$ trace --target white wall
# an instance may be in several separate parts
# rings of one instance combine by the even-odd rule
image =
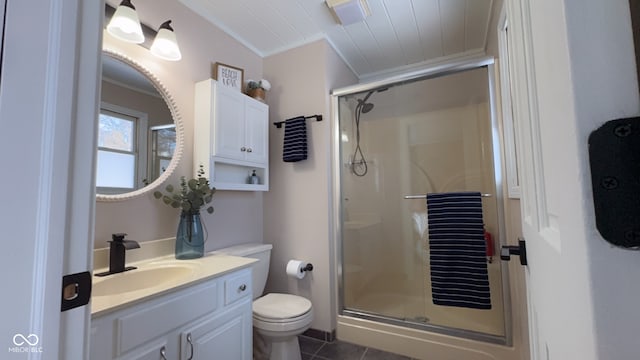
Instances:
[[[151,71],[162,81],[174,98],[185,127],[185,137],[184,154],[175,174],[169,182],[176,185],[181,175],[190,176],[192,171],[194,87],[195,82],[212,77],[213,62],[221,62],[244,69],[246,78],[262,78],[262,58],[178,2],[170,0],[136,1],[136,9],[142,22],[154,28],[166,20],[171,18],[184,59],[177,62],[169,62],[154,57],[143,47],[122,42],[113,38],[105,32],[104,46],[125,54]],[[110,203],[98,202],[96,208],[95,247],[105,247],[112,233],[123,232],[129,234],[128,238],[140,241],[147,241],[175,236],[179,216],[179,212],[166,206],[149,194],[130,200]],[[213,204],[215,211],[214,215],[203,214],[203,221],[209,232],[209,239],[205,246],[207,251],[238,243],[251,242],[262,242],[262,194],[257,192],[241,192],[219,191],[214,197]],[[114,7],[120,3],[116,0],[108,1]]]
[[[270,120],[281,121],[295,116],[321,114],[325,119],[320,122],[307,120],[308,159],[297,163],[283,163],[282,158],[282,146],[284,130],[270,126],[270,191],[264,195],[264,228],[265,242],[274,244],[267,291],[287,292],[307,297],[312,301],[315,313],[312,328],[324,331],[332,331],[335,327],[335,308],[333,300],[335,276],[333,272],[333,252],[330,228],[330,173],[330,116],[329,93],[332,88],[356,83],[357,79],[347,68],[325,41],[318,41],[308,45],[266,58],[264,64],[265,76],[274,86],[267,94],[267,102],[270,106]],[[288,260],[294,258],[312,262],[315,270],[302,280],[289,279],[285,274],[285,267]]]
[[[148,94],[141,92],[106,81],[102,81],[101,100],[110,104],[116,105],[141,112],[148,115],[148,127],[159,125],[173,124],[170,112],[168,107],[162,98],[152,96]]]

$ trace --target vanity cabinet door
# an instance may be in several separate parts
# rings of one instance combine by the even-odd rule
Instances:
[[[137,348],[125,355],[116,359],[119,360],[163,360],[176,359],[178,355],[177,349],[177,345],[172,343],[171,345],[167,345],[167,339],[163,338],[158,341],[154,341],[152,345]]]
[[[247,360],[252,360],[252,319],[251,296],[234,305],[227,308],[222,312],[191,327],[186,328],[180,333],[181,347],[180,360],[220,359]]]

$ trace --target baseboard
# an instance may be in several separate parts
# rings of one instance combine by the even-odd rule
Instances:
[[[336,333],[335,329],[330,332],[322,331],[323,330],[312,329],[310,328],[301,335],[320,340],[327,342],[331,342],[335,340],[336,338]]]

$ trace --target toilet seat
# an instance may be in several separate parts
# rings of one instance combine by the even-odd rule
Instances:
[[[270,336],[290,336],[293,334],[297,335],[307,329],[313,320],[313,314],[311,302],[309,300],[299,296],[288,294],[271,293],[264,296],[258,299],[253,302],[253,325],[257,330],[270,332]]]
[[[263,321],[274,322],[285,322],[294,321],[311,311],[312,305],[308,299],[298,296],[289,294],[271,293],[257,299],[253,303],[253,311],[254,317]]]

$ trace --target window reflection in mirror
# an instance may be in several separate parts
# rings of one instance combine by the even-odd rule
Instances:
[[[168,167],[173,157],[176,146],[176,132],[174,123],[168,106],[151,81],[135,68],[120,60],[103,54],[102,98],[100,116],[98,155],[96,178],[97,194],[123,194],[145,187],[159,177]]]
[[[166,171],[173,157],[176,146],[176,134],[175,125],[162,125],[158,126],[150,127],[150,133],[151,145],[150,147],[151,161],[148,174],[152,174],[152,178],[157,178],[165,171]]]
[[[103,106],[99,115],[98,148],[96,183],[97,191],[101,193],[115,193],[134,190],[139,177],[138,168],[144,160],[139,158],[139,142],[137,137],[141,119],[137,117],[121,113],[109,111]]]

